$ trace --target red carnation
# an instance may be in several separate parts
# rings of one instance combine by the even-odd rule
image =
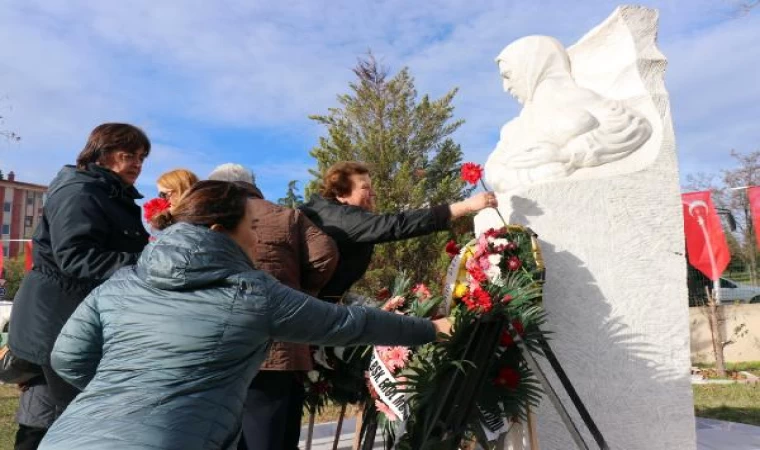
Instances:
[[[391,297],[391,293],[387,287],[384,287],[377,292],[376,297],[379,300],[386,300],[390,298]]]
[[[320,395],[326,394],[327,393],[331,390],[329,382],[322,380],[321,380],[314,384],[314,388],[316,392]]]
[[[505,294],[502,299],[502,303],[508,303],[513,300],[513,297],[509,294]]]
[[[497,229],[495,228],[490,228],[483,233],[487,237],[491,237],[496,238],[501,236],[502,235],[506,234],[506,230],[507,231],[505,227],[502,227]]]
[[[446,245],[445,250],[448,255],[452,258],[458,255],[461,249],[460,248],[454,240],[450,240]]]
[[[505,347],[509,347],[514,344],[514,340],[508,330],[504,330],[501,335],[500,338],[499,342],[500,346]]]
[[[519,384],[521,378],[519,372],[513,369],[508,367],[500,368],[498,374],[493,384],[504,387],[508,389],[513,390],[517,388]]]
[[[487,281],[487,276],[483,270],[479,265],[472,265],[468,270],[469,275],[477,282],[480,283]]]
[[[468,162],[463,164],[461,170],[461,178],[466,182],[474,185],[478,183],[482,176],[483,170],[481,166],[477,164]]]
[[[516,243],[514,242],[510,242],[506,245],[505,249],[509,251],[513,251],[517,249],[518,247]]]
[[[520,259],[516,256],[511,256],[507,261],[507,268],[511,271],[515,271],[519,269],[520,268],[522,263],[521,263]]]
[[[155,198],[148,201],[143,205],[144,213],[144,217],[147,222],[149,222],[158,214],[170,208],[171,204],[168,200],[161,198]]]
[[[462,298],[469,311],[478,310],[484,313],[490,312],[493,306],[493,304],[490,295],[484,290],[478,287],[477,287]]]
[[[523,336],[524,334],[524,328],[523,324],[519,321],[517,320],[512,321],[512,325],[517,333],[518,335]]]

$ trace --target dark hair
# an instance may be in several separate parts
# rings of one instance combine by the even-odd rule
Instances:
[[[155,215],[151,220],[151,225],[157,229],[161,230],[179,222],[209,227],[216,224],[220,225],[227,230],[235,230],[245,215],[247,199],[257,198],[252,185],[242,182],[231,182],[211,180],[204,180],[197,183],[184,193],[178,204],[165,211]]]
[[[85,146],[78,156],[76,162],[77,169],[86,169],[88,164],[102,161],[102,158],[115,151],[119,150],[134,154],[141,150],[145,152],[146,158],[150,152],[151,144],[146,134],[139,128],[129,124],[117,123],[105,123],[98,126],[91,132],[89,137]]]
[[[357,174],[361,175],[370,173],[368,166],[364,163],[353,161],[341,161],[328,168],[323,177],[322,185],[319,193],[326,198],[333,199],[347,195],[351,193],[353,187],[352,183],[351,176]]]

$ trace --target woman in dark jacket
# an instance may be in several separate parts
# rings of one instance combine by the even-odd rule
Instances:
[[[98,285],[123,266],[134,263],[149,239],[141,220],[141,211],[135,200],[141,198],[134,185],[152,145],[142,130],[128,124],[106,123],[95,128],[77,159],[76,166],[65,166],[50,184],[43,210],[43,218],[33,237],[33,270],[25,277],[15,298],[10,325],[9,346],[14,356],[39,365],[44,375],[45,389],[36,388],[22,393],[17,448],[34,448],[52,422],[78,393],[77,389],[60,379],[50,367],[50,352],[63,325],[84,298]]]
[[[314,224],[319,227],[336,242],[340,256],[334,275],[317,297],[334,302],[339,301],[345,292],[364,275],[370,263],[375,244],[407,239],[449,229],[451,220],[490,207],[497,207],[497,200],[492,192],[479,193],[463,201],[420,209],[404,211],[394,214],[374,214],[375,196],[367,166],[358,162],[339,162],[329,168],[324,175],[321,194],[312,196],[311,201],[299,207]]]
[[[51,428],[39,448],[47,450],[83,450],[122,449],[181,450],[232,449],[236,447],[245,396],[272,340],[338,345],[369,343],[387,345],[415,345],[433,341],[437,331],[448,333],[451,324],[446,318],[435,322],[361,307],[343,307],[323,302],[279,283],[265,272],[254,269],[250,258],[256,241],[254,197],[249,186],[220,181],[201,181],[187,192],[173,210],[160,213],[159,226],[170,225],[145,250],[136,265],[122,269],[88,296],[64,326],[52,354],[52,365],[61,377],[83,390]]]

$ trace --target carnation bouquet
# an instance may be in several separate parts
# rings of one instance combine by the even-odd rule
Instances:
[[[512,226],[487,231],[461,247],[453,241],[448,244],[446,250],[452,258],[438,314],[450,316],[454,323],[451,336],[439,342],[426,345],[410,351],[377,348],[373,351],[384,367],[378,368],[375,361],[370,363],[370,373],[374,374],[383,368],[392,374],[395,391],[387,392],[385,396],[371,389],[372,401],[364,410],[363,441],[367,449],[374,439],[371,422],[373,417],[386,434],[386,441],[402,449],[456,449],[463,439],[477,441],[485,448],[489,448],[489,443],[508,431],[512,422],[527,418],[528,407],[537,405],[540,397],[540,388],[523,357],[523,350],[539,351],[538,340],[543,336],[539,328],[544,321],[544,313],[540,303],[543,267],[535,235],[524,227]],[[403,407],[399,406],[399,395],[403,395]]]
[[[433,296],[427,287],[414,284],[403,274],[396,279],[393,286],[380,292],[375,299],[361,301],[389,311],[421,317],[449,317],[453,324],[450,336],[440,336],[439,341],[414,348],[396,347],[362,347],[351,350],[337,349],[316,351],[315,359],[318,369],[309,374],[307,407],[313,412],[328,401],[340,404],[363,404],[359,449],[366,450],[373,448],[377,430],[382,431],[387,447],[409,450],[440,449],[458,449],[464,441],[475,441],[485,448],[492,448],[494,441],[508,432],[513,424],[527,419],[529,408],[537,406],[541,393],[540,384],[536,379],[525,356],[529,352],[541,353],[545,339],[540,327],[546,319],[541,303],[544,266],[536,235],[528,228],[505,223],[504,227],[485,231],[475,238],[461,243],[450,241],[444,251],[452,258],[440,296]],[[462,166],[462,179],[472,184],[482,183],[482,169],[478,164],[467,163]]]

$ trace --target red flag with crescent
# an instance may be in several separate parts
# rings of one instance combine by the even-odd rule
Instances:
[[[25,270],[26,272],[31,271],[33,266],[32,247],[32,241],[26,241],[25,244]]]
[[[760,245],[760,187],[755,186],[747,189],[747,194],[751,212],[752,217],[752,221],[756,237],[756,242],[759,247]]]
[[[686,245],[689,261],[692,265],[713,281],[717,280],[730,262],[731,256],[725,237],[722,225],[712,201],[710,191],[682,193],[682,199]]]

